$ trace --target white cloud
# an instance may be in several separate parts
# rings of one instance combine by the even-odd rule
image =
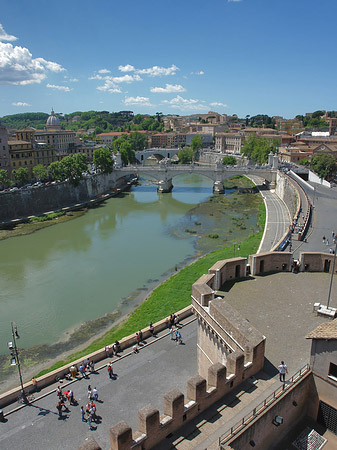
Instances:
[[[51,84],[47,84],[46,87],[49,88],[56,90],[67,92],[71,91],[69,90],[71,89],[67,86],[62,86]]]
[[[180,69],[175,65],[173,64],[172,66],[167,68],[156,66],[154,66],[150,68],[136,70],[136,73],[145,74],[146,74],[152,77],[159,76],[164,76],[173,75]]]
[[[187,90],[182,86],[177,84],[175,85],[167,84],[166,83],[165,88],[161,87],[152,87],[150,90],[151,92],[156,93],[171,93],[180,92],[184,92]]]
[[[12,35],[9,35],[4,29],[2,24],[0,24],[0,41],[14,41],[18,39],[18,38]]]
[[[65,70],[61,65],[41,58],[33,58],[28,49],[20,46],[14,46],[9,43],[4,43],[0,42],[0,84],[22,85],[26,85],[34,83],[39,83],[47,77],[47,71],[57,72],[61,72]]]
[[[96,80],[94,79],[102,80],[106,78],[107,77],[104,77],[100,75],[96,74],[97,75],[92,76],[87,79],[92,80]]]
[[[136,105],[145,106],[155,106],[151,104],[148,97],[142,97],[138,96],[136,97],[126,97],[123,102],[126,106]]]
[[[110,80],[106,80],[105,84],[102,86],[98,86],[96,89],[102,92],[117,93],[122,93],[121,89],[117,86]]]
[[[43,65],[49,70],[57,73],[65,71],[65,69],[60,65],[57,63],[44,60],[46,59],[40,58],[36,58],[36,61],[38,61]]]
[[[126,75],[119,77],[114,77],[108,78],[113,82],[118,84],[121,83],[130,83],[134,81],[142,81],[142,78],[138,75],[132,75],[126,74]]]
[[[103,74],[110,73],[111,71],[107,69],[100,69],[98,72],[98,73]]]
[[[12,104],[13,106],[22,107],[31,106],[31,105],[25,102],[13,102]]]
[[[178,95],[176,97],[170,100],[165,100],[161,103],[170,105],[170,106],[180,110],[208,110],[208,106],[201,103],[200,102],[199,100],[195,99],[186,99]]]
[[[179,69],[175,64],[171,65],[171,67],[166,67],[168,68],[158,66],[154,66],[150,68],[141,69],[137,69],[132,65],[128,64],[124,66],[120,65],[118,69],[123,72],[134,72],[138,74],[144,74],[153,77],[157,76],[161,76],[174,75]]]
[[[200,76],[205,74],[205,72],[203,71],[199,71],[195,72],[191,72],[191,75],[199,75]]]
[[[226,107],[228,107],[228,105],[220,102],[213,102],[209,104],[211,105],[210,106]]]
[[[118,69],[122,72],[130,72],[135,71],[135,67],[129,64],[128,64],[124,66],[123,65],[119,65]]]

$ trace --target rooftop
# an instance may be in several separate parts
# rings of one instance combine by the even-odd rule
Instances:
[[[337,339],[337,319],[334,319],[334,320],[330,322],[326,322],[321,324],[306,336],[307,339],[326,339],[328,340],[333,339]]]

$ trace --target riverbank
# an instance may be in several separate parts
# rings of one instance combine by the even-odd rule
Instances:
[[[107,319],[86,322],[76,329],[74,333],[67,333],[68,339],[49,346],[45,345],[21,351],[25,378],[29,378],[44,367],[49,367],[54,359],[64,359],[57,364],[58,368],[66,361],[75,359],[105,345],[104,342],[109,342],[135,332],[141,327],[147,326],[150,320],[157,321],[173,311],[179,310],[190,303],[191,284],[211,265],[207,258],[205,265],[200,267],[193,265],[208,257],[208,255],[174,274],[182,266],[181,262],[174,267],[158,280],[148,280],[147,285],[153,288],[155,284],[160,284],[149,296],[145,287],[140,288],[122,301],[121,305],[114,318],[107,314]],[[204,254],[215,247],[228,247],[218,249],[212,256],[214,262],[218,260],[233,256],[234,249],[231,243],[234,239],[230,236],[226,242],[222,242],[222,238],[210,238],[210,224],[222,225],[225,229],[224,214],[220,214],[221,209],[227,209],[226,214],[230,215],[229,207],[232,202],[237,212],[244,214],[243,205],[250,205],[255,197],[262,205],[262,200],[259,194],[245,194],[233,193],[228,200],[222,196],[211,196],[209,201],[200,204],[186,215],[190,218],[197,217],[202,225],[196,225],[198,232],[196,242],[197,251],[193,256],[186,259],[184,264],[189,264],[196,255]],[[240,256],[255,252],[262,235],[262,225],[260,236],[254,239],[257,229],[255,221],[254,229],[247,228],[240,231],[246,238],[241,240]],[[7,355],[5,355],[1,371],[1,378],[12,373],[12,368],[8,367]],[[203,250],[201,243],[208,240],[213,247]],[[131,313],[131,308],[143,301],[145,297],[149,298]],[[239,228],[236,223],[230,222],[231,229],[235,230]],[[160,285],[162,279],[170,277],[172,273],[175,275]],[[253,235],[248,240],[248,248],[244,242],[249,234]],[[262,213],[255,206],[253,214]],[[130,312],[125,316],[125,303]],[[198,208],[203,209],[203,215],[198,213]],[[87,330],[94,330],[94,334],[90,334]],[[88,337],[92,342],[88,347]],[[229,205],[222,202],[229,201]]]
[[[28,235],[47,227],[58,224],[66,222],[77,218],[85,214],[88,210],[88,208],[83,208],[83,209],[71,211],[72,212],[52,213],[46,216],[36,216],[36,219],[40,219],[42,217],[46,217],[46,220],[41,221],[37,220],[31,219],[27,222],[23,222],[16,224],[9,225],[5,228],[0,229],[0,240],[8,239],[14,237]]]

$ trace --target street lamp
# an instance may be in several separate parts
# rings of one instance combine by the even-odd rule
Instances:
[[[330,304],[331,292],[332,288],[333,278],[335,267],[336,258],[337,246],[337,238],[335,241],[335,245],[334,256],[332,269],[331,274],[330,285],[329,289],[327,305],[327,309],[329,309]]]
[[[23,387],[23,383],[21,369],[19,357],[19,354],[16,342],[16,340],[20,338],[19,334],[18,333],[16,324],[13,322],[11,322],[11,325],[13,341],[9,342],[8,343],[8,347],[10,351],[11,355],[11,364],[12,366],[16,365],[18,367],[18,371],[20,380],[21,391],[22,399],[24,403],[28,403],[29,402],[27,398]]]

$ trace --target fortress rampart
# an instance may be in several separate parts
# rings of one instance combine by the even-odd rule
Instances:
[[[110,429],[111,450],[150,449],[163,444],[165,439],[227,394],[244,380],[255,374],[263,368],[264,361],[265,337],[235,310],[225,299],[216,295],[226,281],[238,280],[248,277],[253,266],[255,274],[265,274],[292,270],[292,253],[276,252],[267,252],[259,255],[250,255],[247,262],[247,258],[234,258],[218,262],[209,269],[207,274],[202,275],[192,286],[192,301],[193,311],[198,320],[198,374],[187,381],[186,396],[178,390],[174,389],[163,395],[163,415],[150,404],[138,411],[138,429],[134,434],[127,423],[122,421]],[[322,253],[301,253],[299,271],[331,271],[333,255]],[[100,447],[89,447],[95,443],[89,441],[86,446],[82,446],[81,450],[98,449]]]

